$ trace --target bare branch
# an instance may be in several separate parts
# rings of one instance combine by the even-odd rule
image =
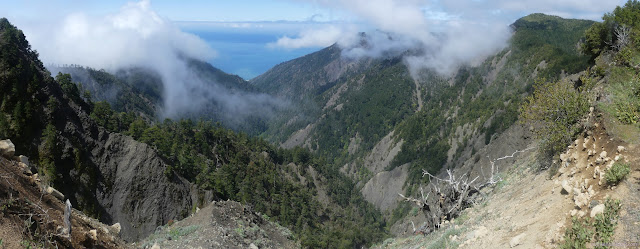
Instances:
[[[617,26],[614,30],[614,34],[616,37],[616,42],[612,45],[612,48],[618,51],[627,46],[630,42],[630,38],[631,28],[625,25],[619,25],[621,26]]]

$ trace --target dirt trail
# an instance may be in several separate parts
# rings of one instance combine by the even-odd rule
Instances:
[[[518,158],[503,176],[504,181],[497,184],[494,189],[490,190],[485,200],[464,211],[462,215],[436,232],[427,236],[420,235],[399,239],[390,239],[377,248],[545,248],[556,248],[563,242],[565,230],[571,223],[572,216],[589,216],[593,207],[604,202],[609,197],[621,200],[623,205],[614,238],[615,245],[619,248],[636,248],[640,247],[640,188],[640,147],[611,138],[603,128],[596,128],[591,135],[577,139],[561,157],[559,171],[551,177],[549,170],[541,171],[537,170],[534,153]],[[603,179],[605,168],[610,167],[616,161],[628,163],[632,172],[617,187],[609,187]],[[618,146],[624,147],[619,153]],[[563,191],[565,185],[569,192]]]
[[[577,139],[561,157],[561,166],[556,175],[549,179],[549,171],[534,173],[528,168],[521,173],[513,174],[496,194],[490,197],[486,205],[473,208],[468,215],[476,220],[469,233],[465,236],[468,240],[462,243],[461,248],[487,248],[491,247],[506,248],[517,246],[521,248],[555,248],[562,242],[565,230],[571,223],[571,216],[589,216],[593,207],[604,202],[609,197],[622,200],[626,209],[638,210],[638,193],[626,190],[639,179],[634,179],[635,175],[640,175],[640,169],[637,156],[640,152],[636,146],[624,144],[609,137],[603,129],[596,129],[593,135]],[[608,187],[604,179],[605,168],[611,167],[615,161],[630,163],[633,173],[617,187]],[[628,212],[622,212],[620,221],[629,220],[618,227],[619,238],[627,241],[616,241],[623,245],[631,238],[638,239],[638,216],[630,217]],[[623,146],[624,150],[618,153],[618,146]],[[566,187],[570,188],[568,192],[562,190]]]

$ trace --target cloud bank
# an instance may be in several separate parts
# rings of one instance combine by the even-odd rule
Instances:
[[[197,112],[204,106],[213,102],[219,104],[228,114],[229,118],[239,119],[251,114],[266,115],[271,111],[269,107],[280,106],[280,102],[265,95],[234,91],[226,88],[208,78],[204,79],[188,65],[189,58],[206,61],[215,57],[216,53],[207,43],[196,36],[182,31],[172,22],[153,11],[149,0],[126,3],[118,13],[99,17],[91,16],[81,13],[72,14],[63,19],[60,23],[47,25],[40,24],[34,27],[27,26],[24,30],[43,61],[48,64],[76,64],[114,72],[131,67],[144,67],[157,72],[161,77],[164,87],[164,108],[159,117],[180,117],[185,114]]]
[[[361,24],[359,28],[366,31],[367,35],[363,38],[366,46],[362,46],[362,39],[344,39],[355,35],[350,30],[332,29],[343,31],[339,34],[333,32],[328,35],[321,30],[301,32],[297,37],[282,37],[275,45],[282,47],[299,47],[330,43],[331,38],[343,48],[343,55],[350,58],[393,56],[402,55],[413,74],[425,68],[430,68],[442,74],[450,74],[461,65],[474,64],[505,47],[510,36],[508,25],[518,18],[533,12],[542,12],[563,17],[597,19],[603,12],[610,11],[617,5],[624,4],[623,0],[608,1],[592,0],[526,0],[522,1],[500,0],[479,1],[475,0],[450,0],[444,1],[422,0],[297,0],[344,13]]]
[[[345,34],[354,34],[353,30],[349,30],[335,25],[329,25],[316,29],[308,29],[301,31],[298,37],[283,36],[274,43],[269,43],[267,46],[274,48],[278,48],[295,49],[311,47],[328,47],[336,42],[344,39]]]

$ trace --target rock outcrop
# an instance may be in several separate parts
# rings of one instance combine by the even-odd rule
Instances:
[[[408,172],[409,164],[405,164],[390,171],[384,171],[377,174],[368,181],[362,189],[361,192],[364,198],[382,211],[384,211],[395,208],[397,206],[399,198],[398,193],[404,193],[403,188],[405,182],[408,176]]]
[[[11,140],[7,139],[8,140],[0,140],[0,155],[5,157],[8,158],[12,158],[14,155],[15,151],[15,147]]]
[[[137,142],[127,136],[119,134],[107,134],[103,142],[104,146],[96,146],[92,151],[94,161],[98,167],[103,180],[99,184],[110,187],[96,189],[96,195],[100,204],[108,215],[106,223],[120,223],[122,231],[121,236],[126,240],[131,241],[139,239],[153,232],[158,226],[166,224],[169,220],[179,218],[186,214],[186,210],[190,210],[193,204],[190,183],[179,177],[175,176],[170,179],[164,174],[167,165],[155,152],[152,148],[145,144]]]

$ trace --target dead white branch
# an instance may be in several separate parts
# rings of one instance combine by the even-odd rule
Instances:
[[[446,177],[441,178],[434,175],[423,169],[423,176],[429,176],[429,187],[426,196],[422,186],[420,186],[420,199],[409,197],[399,193],[398,194],[404,201],[411,202],[418,206],[425,214],[427,221],[418,231],[427,234],[436,229],[445,221],[457,217],[462,210],[472,205],[476,202],[473,196],[481,190],[484,186],[495,184],[503,179],[498,175],[499,169],[496,162],[510,158],[514,158],[518,153],[523,153],[534,148],[534,146],[523,150],[517,150],[510,155],[505,156],[494,159],[488,158],[491,165],[491,174],[489,178],[484,175],[483,167],[481,167],[482,177],[487,181],[484,183],[478,183],[479,175],[472,179],[469,174],[456,175],[451,169],[446,169]],[[434,193],[434,195],[429,194]]]
[[[530,147],[523,150],[517,150],[510,155],[505,156],[492,160],[488,155],[487,158],[488,158],[491,165],[491,175],[488,179],[486,184],[491,185],[493,185],[503,180],[502,179],[502,178],[496,174],[499,170],[498,166],[496,166],[496,162],[502,160],[504,160],[510,158],[514,158],[516,154],[521,153],[523,153],[527,151],[536,148],[534,147]],[[484,178],[487,179],[487,178],[484,174],[483,167],[481,167],[481,172]]]
[[[627,46],[630,42],[630,40],[631,28],[625,25],[619,25],[621,26],[617,26],[614,30],[614,35],[616,36],[616,40],[612,47],[613,48],[618,51]]]

